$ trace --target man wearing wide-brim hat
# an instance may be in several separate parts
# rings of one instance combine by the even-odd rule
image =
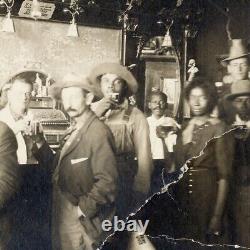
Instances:
[[[87,250],[96,249],[107,236],[110,232],[104,232],[101,225],[103,220],[108,220],[112,221],[115,211],[115,207],[114,203],[117,189],[117,173],[116,162],[114,154],[114,143],[112,134],[108,127],[96,117],[96,115],[88,108],[93,98],[94,85],[86,79],[72,73],[65,76],[60,83],[56,83],[52,86],[50,91],[54,98],[60,99],[72,122],[71,131],[68,135],[67,139],[61,150],[59,155],[55,157],[46,142],[37,144],[39,149],[34,153],[38,160],[48,167],[50,166],[53,171],[53,202],[52,225],[52,239],[53,249],[67,250],[70,249],[82,249]]]
[[[147,197],[150,185],[150,181],[152,170],[152,160],[149,136],[149,130],[146,118],[142,112],[136,107],[130,104],[128,97],[136,93],[138,88],[138,83],[130,71],[126,67],[116,63],[103,63],[94,67],[91,72],[89,78],[102,93],[102,99],[92,105],[94,111],[110,128],[115,138],[116,150],[116,157],[118,164],[118,169],[120,177],[119,184],[119,189],[117,202],[118,216],[125,217],[141,205]],[[137,163],[135,160],[137,157]]]
[[[238,80],[248,79],[249,63],[249,56],[250,54],[247,49],[246,43],[244,40],[240,39],[235,39],[231,40],[232,44],[230,48],[229,55],[228,57],[221,61],[221,64],[226,67],[228,72],[232,78],[233,83],[234,82]]]
[[[226,100],[232,103],[236,113],[235,120],[235,122],[239,123],[246,122],[250,121],[250,80],[246,79],[248,80],[240,80],[236,82],[231,85],[231,93],[227,94],[225,97]]]
[[[236,82],[231,85],[231,93],[224,97],[230,102],[231,102],[236,112],[234,125],[241,126],[244,128],[239,128],[233,132],[235,136],[235,148],[233,169],[232,180],[232,188],[230,194],[230,203],[232,207],[232,212],[233,224],[229,227],[234,230],[233,234],[235,239],[234,243],[243,247],[250,247],[250,195],[249,197],[250,191],[250,80],[241,80]]]

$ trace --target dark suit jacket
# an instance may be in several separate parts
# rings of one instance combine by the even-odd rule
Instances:
[[[114,211],[114,203],[116,195],[117,184],[116,182],[118,177],[114,152],[114,142],[113,137],[108,127],[99,120],[92,111],[86,111],[85,116],[85,123],[77,133],[72,143],[68,145],[66,143],[61,151],[61,155],[54,160],[53,166],[55,169],[53,174],[54,184],[59,186],[60,189],[73,204],[79,206],[86,217],[83,221],[85,221],[88,233],[94,238],[98,238],[96,229],[100,230],[102,220],[113,217]],[[50,166],[50,162],[54,157],[46,143],[35,154],[40,163]],[[89,228],[89,220],[93,220],[95,227]]]
[[[13,209],[14,198],[16,194],[19,189],[21,176],[20,175],[19,167],[18,165],[16,152],[17,150],[17,143],[16,138],[12,130],[4,123],[0,121],[0,248],[4,249],[5,246],[11,235],[11,229],[10,220],[13,216],[12,211],[13,213]]]

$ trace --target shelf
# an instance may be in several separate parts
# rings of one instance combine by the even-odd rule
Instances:
[[[176,56],[163,55],[147,54],[142,54],[140,57],[141,60],[145,60],[160,61],[175,61],[173,62],[177,61],[177,60]]]

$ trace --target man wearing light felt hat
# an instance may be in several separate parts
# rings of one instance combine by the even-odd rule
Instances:
[[[248,79],[249,65],[249,53],[247,49],[246,42],[245,40],[241,39],[232,39],[228,57],[221,61],[221,64],[225,67],[227,67],[228,75],[224,76],[223,80],[225,84],[225,88],[223,96],[224,95],[230,93],[231,89],[230,88],[231,84],[236,82],[240,80],[244,80]],[[219,110],[221,118],[223,118],[230,124],[232,123],[235,115],[232,108],[232,104],[225,99],[222,99],[219,103]]]
[[[82,249],[87,250],[96,249],[99,245],[107,236],[102,230],[102,221],[107,219],[112,221],[115,210],[114,204],[117,186],[116,183],[117,177],[116,160],[115,162],[113,137],[107,126],[101,122],[89,108],[91,101],[92,103],[94,87],[87,79],[72,73],[65,76],[61,82],[53,85],[50,92],[54,98],[61,99],[64,109],[68,114],[74,123],[66,141],[62,148],[60,153],[55,156],[54,155],[46,142],[36,144],[38,148],[34,154],[41,163],[43,165],[53,170],[53,201],[52,224],[52,239],[53,249],[67,250],[70,249]]]
[[[116,63],[102,63],[93,68],[90,74],[89,78],[102,93],[102,100],[92,104],[92,108],[97,115],[109,126],[115,138],[116,150],[116,156],[119,175],[120,176],[117,203],[118,217],[125,217],[141,205],[147,197],[150,185],[150,181],[152,172],[152,160],[149,136],[149,130],[147,121],[143,113],[136,107],[129,103],[129,96],[136,93],[138,88],[138,83],[130,71],[126,67]],[[137,163],[135,160],[137,157]]]
[[[231,75],[233,82],[238,81],[236,80],[248,79],[249,63],[249,57],[250,53],[247,51],[246,42],[242,39],[235,39],[231,40],[232,44],[230,48],[229,55],[228,57],[221,61],[221,64],[225,67],[227,67],[228,73]]]

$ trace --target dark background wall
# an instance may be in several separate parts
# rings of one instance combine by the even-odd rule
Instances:
[[[207,6],[204,19],[197,36],[194,40],[189,40],[189,58],[193,56],[195,57],[201,73],[216,81],[222,81],[222,77],[226,74],[226,69],[221,66],[219,62],[220,57],[227,54],[229,50],[230,42],[226,29],[226,26],[230,18],[230,21],[228,27],[232,39],[237,39],[241,38],[250,41],[250,1],[232,1],[228,4],[221,4],[217,7],[213,5],[209,4]]]

